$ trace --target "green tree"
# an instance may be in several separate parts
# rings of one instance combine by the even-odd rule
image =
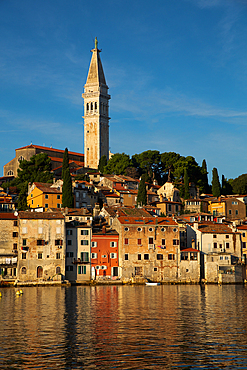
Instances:
[[[229,181],[232,186],[232,190],[233,194],[238,194],[242,195],[247,194],[247,174],[243,174],[233,180],[229,180]]]
[[[189,179],[187,171],[187,170],[185,167],[184,174],[184,199],[189,199],[190,195],[189,190]]]
[[[201,178],[201,192],[206,193],[210,192],[209,191],[208,176],[208,174],[206,161],[207,160],[203,159],[201,170],[202,175]]]
[[[141,175],[143,174],[147,175],[146,180],[148,181],[152,181],[154,177],[158,180],[160,178],[162,171],[161,163],[160,158],[161,160],[160,152],[156,150],[148,150],[138,154],[136,154],[132,156],[132,160],[134,167],[138,169],[138,170]]]
[[[130,159],[129,155],[128,155],[124,153],[120,154],[121,153],[115,153],[108,162],[104,169],[103,173],[106,174],[107,174],[126,175],[126,169],[129,167],[133,166],[132,162]]]
[[[166,182],[168,178],[168,174],[170,171],[171,179],[172,181],[174,178],[173,174],[174,170],[174,166],[176,162],[181,158],[180,154],[173,152],[165,152],[161,154],[161,162],[162,174],[162,178],[163,182]]]
[[[16,178],[10,182],[6,183],[2,185],[5,189],[12,187],[16,188],[19,194],[18,199],[18,210],[27,210],[27,200],[26,200],[28,189],[28,184],[35,182],[52,183],[53,176],[51,172],[51,161],[49,157],[45,153],[41,153],[31,157],[29,161],[28,160],[24,160],[20,162],[18,171],[16,172],[18,173]]]
[[[66,147],[63,155],[62,173],[62,179],[64,179],[66,169],[69,168],[69,161],[68,150]]]
[[[212,192],[214,197],[219,197],[221,193],[220,184],[217,168],[213,168],[212,173]]]
[[[62,206],[64,207],[73,208],[74,204],[74,200],[72,190],[72,183],[71,176],[69,170],[69,168],[67,168],[64,173],[63,185],[62,190]]]
[[[230,183],[224,176],[223,174],[222,176],[221,192],[224,195],[232,194],[232,187]]]
[[[99,162],[98,169],[99,172],[103,174],[104,172],[104,168],[107,164],[107,159],[106,155],[104,155],[100,158]]]
[[[142,175],[141,180],[139,184],[138,190],[137,201],[137,205],[138,205],[142,206],[147,204],[147,194],[145,181],[146,179],[146,175]]]

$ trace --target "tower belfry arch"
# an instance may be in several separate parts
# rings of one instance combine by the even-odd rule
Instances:
[[[84,100],[84,166],[91,168],[98,168],[100,158],[104,155],[109,159],[109,101],[111,97],[108,93],[108,89],[100,57],[101,50],[98,49],[98,42],[96,37],[95,39],[95,48],[91,50],[92,54],[88,75],[82,96]]]

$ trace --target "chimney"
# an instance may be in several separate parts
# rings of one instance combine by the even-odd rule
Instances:
[[[65,215],[68,215],[68,207],[65,207]]]

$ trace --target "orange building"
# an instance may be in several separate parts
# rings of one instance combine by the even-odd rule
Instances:
[[[119,276],[119,272],[118,245],[119,235],[114,229],[108,230],[103,226],[102,231],[97,232],[93,232],[92,236],[91,253],[92,279],[96,279],[102,277],[115,278]]]
[[[43,208],[46,210],[50,208],[61,208],[62,206],[62,191],[60,187],[53,187],[52,188],[53,184],[43,183],[34,182],[31,187],[29,191],[29,193],[27,197],[27,205],[31,208]]]

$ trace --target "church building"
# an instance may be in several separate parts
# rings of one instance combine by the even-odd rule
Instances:
[[[111,97],[108,93],[108,90],[100,57],[101,50],[98,49],[98,42],[96,37],[95,40],[95,48],[91,50],[92,56],[86,83],[84,87],[84,92],[82,95],[84,101],[84,162],[85,168],[90,168],[97,169],[101,157],[105,155],[109,160],[109,101]]]

